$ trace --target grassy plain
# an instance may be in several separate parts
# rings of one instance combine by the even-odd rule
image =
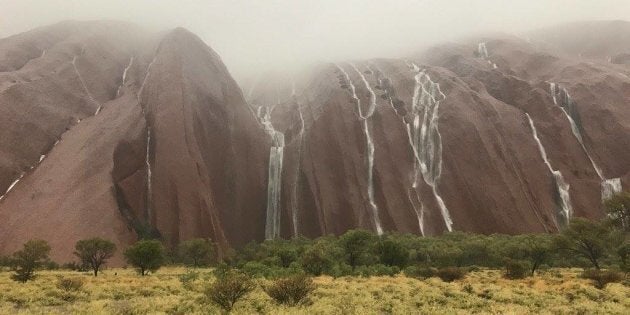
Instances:
[[[449,283],[444,282],[437,278],[419,280],[402,276],[388,277],[345,277],[334,279],[330,277],[318,277],[314,279],[317,287],[307,302],[295,307],[277,305],[261,288],[270,280],[259,279],[257,289],[235,305],[233,314],[467,314],[471,313],[486,314],[630,314],[630,287],[619,284],[610,284],[603,290],[596,289],[588,280],[579,278],[580,269],[553,269],[540,272],[537,276],[520,280],[507,280],[502,277],[502,272],[497,270],[482,270],[469,273],[465,279]],[[87,273],[67,271],[40,271],[37,279],[23,284],[12,281],[8,271],[0,272],[0,314],[220,314],[220,309],[205,298],[204,289],[214,278],[210,269],[198,269],[196,280],[180,281],[181,276],[187,273],[187,268],[169,267],[144,277],[139,276],[131,269],[107,269],[96,278]],[[83,278],[84,286],[77,291],[67,291],[57,287],[59,277],[70,278]]]

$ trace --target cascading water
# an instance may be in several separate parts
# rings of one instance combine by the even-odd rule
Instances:
[[[425,208],[416,189],[415,178],[410,177],[410,185],[407,191],[407,197],[417,218],[419,230],[422,236],[425,236],[424,219]],[[379,77],[378,81],[380,87],[386,90],[386,95],[390,105],[395,114],[399,115],[395,105],[393,97],[394,93],[391,83],[388,79]],[[416,151],[414,147],[409,126],[405,121],[405,116],[400,114],[401,121],[406,128],[410,147],[414,155],[414,169],[418,160]],[[409,67],[417,71],[410,63],[407,63]],[[376,65],[379,74],[383,73]],[[375,72],[368,66],[367,68],[372,72]],[[415,173],[412,177],[416,177]]]
[[[145,161],[145,165],[147,170],[146,178],[147,184],[146,207],[146,213],[148,218],[151,219],[152,217],[152,170],[150,161],[151,135],[151,129],[147,127],[147,132]]]
[[[485,42],[482,42],[478,44],[478,55],[481,57],[485,59],[489,57],[488,51]]]
[[[492,65],[493,69],[497,69],[498,68],[496,64],[492,62],[489,58],[489,55],[486,44],[485,42],[482,42],[478,44],[477,54],[482,58],[488,62],[488,64]]]
[[[272,141],[269,160],[268,171],[266,223],[265,228],[265,239],[274,239],[280,237],[280,221],[281,217],[280,208],[282,180],[283,150],[284,152],[284,133],[276,131],[271,122],[271,113],[274,108],[260,106],[257,111],[259,115],[259,118],[265,129],[265,132],[271,137]]]
[[[417,65],[412,64],[413,71],[418,73],[414,76],[415,82],[414,92],[411,104],[412,108],[413,122],[407,124],[408,137],[416,159],[413,188],[417,187],[418,181],[418,174],[420,173],[426,184],[431,187],[435,198],[444,220],[447,230],[452,231],[452,220],[448,209],[438,190],[438,184],[441,177],[442,157],[442,149],[441,136],[439,132],[438,125],[439,105],[446,97],[442,92],[438,83],[433,82],[430,77],[425,71],[421,71]]]
[[[24,177],[25,173],[21,173],[19,177],[11,183],[3,195],[0,196],[0,200],[1,200],[16,186],[23,177]]]
[[[622,191],[621,181],[620,178],[613,178],[609,179],[605,178],[602,169],[596,164],[584,143],[580,127],[577,122],[579,122],[579,116],[572,100],[567,90],[558,86],[556,83],[550,82],[550,90],[554,104],[560,107],[570,124],[574,137],[577,139],[601,181],[601,192],[602,200],[608,199],[614,194]]]
[[[126,78],[128,71],[132,65],[134,60],[134,59],[133,55],[130,59],[129,63],[125,69],[124,70],[122,76],[122,81],[120,85],[117,90],[116,94],[117,98],[120,94],[120,92],[126,81]]]
[[[374,194],[373,179],[374,153],[375,148],[370,134],[369,121],[368,121],[375,111],[376,105],[376,96],[363,74],[357,69],[355,65],[351,64],[349,65],[358,73],[370,94],[370,104],[366,115],[363,114],[360,100],[357,95],[355,86],[346,71],[341,66],[336,65],[338,69],[342,72],[350,88],[354,100],[357,105],[359,117],[362,123],[362,127],[366,138],[367,155],[368,165],[368,199],[375,228],[378,235],[382,235],[383,231],[380,220],[378,207],[375,202]]]
[[[142,105],[142,112],[145,116],[145,120],[147,128],[146,148],[145,161],[145,165],[147,170],[146,179],[147,186],[146,191],[146,211],[147,219],[151,222],[153,217],[152,208],[152,176],[151,153],[151,146],[152,142],[151,127],[149,123],[149,119],[147,117],[147,110]],[[145,84],[149,76],[150,72],[152,66],[156,60],[157,56],[148,64],[146,73],[139,90],[137,96],[138,104],[141,104],[142,97],[142,93],[144,90]],[[123,82],[125,75],[123,72]]]
[[[89,100],[94,103],[98,106],[96,111],[94,115],[98,115],[100,113],[102,106],[98,101],[96,101],[90,92],[82,76],[78,70],[76,66],[76,60],[78,56],[74,56],[73,61],[72,59],[72,64],[76,74],[78,77],[86,94],[87,95]]]
[[[534,139],[538,146],[542,159],[552,175],[557,188],[557,192],[559,196],[558,205],[560,211],[557,216],[561,219],[563,224],[568,224],[573,214],[569,191],[570,187],[559,170],[554,170],[551,165],[544,147],[538,135],[537,130],[533,121],[528,113],[526,113],[532,133]]]
[[[301,155],[305,123],[301,107],[297,99],[296,91],[294,82],[292,82],[292,98],[297,107],[298,112],[300,121],[299,141],[297,149],[297,155],[295,176],[294,183],[292,189],[292,211],[293,233],[294,237],[297,237],[299,232],[298,225],[298,209],[299,205],[298,198],[298,191],[300,183]]]

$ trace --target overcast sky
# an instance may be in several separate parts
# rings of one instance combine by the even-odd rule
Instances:
[[[232,72],[238,75],[246,74],[249,70],[276,67],[311,61],[376,57],[395,57],[418,47],[470,34],[489,31],[518,32],[564,22],[580,20],[611,19],[630,20],[630,0],[382,0],[322,0],[316,1],[296,0],[99,0],[0,0],[0,38],[63,20],[122,19],[150,28],[161,29],[183,26],[197,34],[219,53]]]

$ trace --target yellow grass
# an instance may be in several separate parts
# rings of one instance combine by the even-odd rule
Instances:
[[[233,313],[238,314],[465,314],[473,313],[486,314],[628,314],[630,309],[630,288],[619,284],[610,284],[603,290],[596,289],[586,280],[578,279],[579,270],[548,270],[535,277],[522,280],[503,280],[500,271],[485,270],[469,273],[465,279],[448,284],[436,278],[417,280],[402,276],[361,278],[349,277],[334,279],[330,277],[319,277],[315,279],[317,287],[306,304],[295,307],[278,306],[264,292],[260,286],[243,300],[237,303]],[[203,287],[214,280],[210,269],[199,269],[199,278],[185,287],[178,277],[186,272],[185,268],[171,267],[161,269],[155,274],[143,277],[136,275],[132,269],[116,269],[106,270],[96,278],[87,273],[64,271],[41,271],[37,280],[23,284],[10,280],[10,272],[0,272],[0,314],[217,314],[221,311],[203,297]],[[86,283],[79,292],[66,292],[57,288],[57,277],[82,277]],[[261,283],[268,280],[256,280]]]

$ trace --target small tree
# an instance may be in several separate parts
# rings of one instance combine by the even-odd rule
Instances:
[[[590,221],[582,218],[575,218],[570,223],[555,239],[555,244],[556,248],[563,250],[588,259],[595,268],[599,270],[601,259],[605,257],[609,249],[610,237],[610,231],[603,225],[597,222]]]
[[[76,243],[74,255],[78,257],[83,265],[90,266],[93,271],[94,276],[97,276],[101,267],[108,259],[112,257],[116,249],[115,244],[110,241],[96,237],[91,239],[81,240]]]
[[[265,292],[278,303],[292,306],[296,305],[305,300],[310,293],[316,288],[311,278],[301,274],[297,274],[290,277],[276,280],[272,285],[264,288]]]
[[[630,232],[630,192],[624,192],[613,195],[610,199],[604,201],[605,209],[608,215],[608,221],[616,228],[626,232]]]
[[[352,268],[354,270],[356,266],[371,263],[375,258],[372,252],[376,239],[375,235],[368,231],[364,230],[351,230],[339,237],[339,242],[345,253],[347,262]]]
[[[409,251],[401,242],[389,239],[381,241],[378,245],[378,249],[380,262],[388,266],[396,266],[402,268],[406,266],[409,260]]]
[[[517,260],[524,260],[529,261],[531,275],[533,276],[538,268],[550,258],[552,250],[551,237],[545,233],[540,235],[529,235],[513,236],[514,243],[507,247],[507,256],[512,259]]]
[[[24,283],[35,278],[34,271],[48,260],[48,257],[51,249],[47,242],[43,240],[30,240],[23,245],[23,249],[18,251],[13,254],[13,268],[15,272],[11,277],[13,280]]]
[[[158,240],[140,240],[133,245],[127,248],[124,253],[127,262],[136,268],[139,274],[143,276],[149,272],[147,271],[156,272],[163,264],[165,259],[163,246]]]
[[[205,290],[205,295],[212,301],[217,304],[227,312],[231,311],[235,303],[250,292],[255,288],[255,284],[247,275],[231,270],[219,278]]]
[[[210,264],[212,260],[214,251],[214,247],[212,242],[208,239],[195,238],[195,239],[188,240],[179,244],[178,251],[181,260],[186,264],[192,266],[196,268],[201,266],[205,266]]]

